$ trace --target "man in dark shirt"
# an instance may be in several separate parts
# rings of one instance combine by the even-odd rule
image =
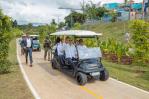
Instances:
[[[51,42],[47,36],[44,41],[43,48],[44,46],[44,59],[45,61],[48,53],[48,61],[50,61],[50,57],[51,53],[50,54],[51,46]]]

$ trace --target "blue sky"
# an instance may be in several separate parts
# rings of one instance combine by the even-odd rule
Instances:
[[[33,22],[36,23],[49,23],[53,18],[58,19],[59,16],[60,21],[62,21],[64,17],[70,13],[70,11],[66,10],[61,10],[57,8],[62,7],[67,7],[80,8],[80,3],[84,0],[0,0],[0,6],[3,10],[4,13],[12,17],[12,18],[17,20],[20,24],[25,23]],[[104,3],[107,2],[123,2],[123,0],[91,0],[95,3],[97,3],[101,1]],[[85,2],[91,1],[89,0],[85,0]],[[142,1],[140,0],[135,0],[138,1]]]

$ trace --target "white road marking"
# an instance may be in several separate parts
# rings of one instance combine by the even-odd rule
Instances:
[[[27,84],[33,95],[35,99],[41,99],[39,95],[36,91],[32,84],[27,76],[22,64],[21,65],[21,61],[19,57],[18,44],[18,39],[16,40],[17,52],[17,58],[19,65],[20,68],[24,78]]]
[[[120,81],[113,78],[108,78],[119,83],[127,86],[135,89],[147,94],[149,94],[149,92],[144,90],[131,85]]]

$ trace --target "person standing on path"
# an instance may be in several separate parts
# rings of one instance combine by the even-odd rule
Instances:
[[[24,46],[25,52],[26,64],[28,64],[28,55],[29,57],[30,63],[30,67],[32,67],[33,60],[32,57],[32,48],[33,42],[32,38],[30,38],[29,34],[26,34],[26,37],[24,41]]]
[[[50,57],[51,53],[50,54],[51,46],[51,40],[49,40],[49,37],[46,37],[44,41],[43,48],[44,46],[44,59],[45,61],[48,54],[48,61],[50,61]]]
[[[24,45],[24,41],[25,37],[23,35],[22,38],[20,42],[21,50],[21,55],[24,55],[25,54]]]

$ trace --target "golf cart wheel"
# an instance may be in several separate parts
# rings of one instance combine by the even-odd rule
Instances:
[[[104,71],[101,71],[100,78],[101,81],[105,81],[108,80],[109,76],[109,73],[105,68]]]
[[[56,65],[53,60],[51,63],[53,69],[58,69],[54,66]]]
[[[78,72],[76,76],[77,83],[80,85],[85,85],[87,82],[87,75],[84,74],[80,72]]]

